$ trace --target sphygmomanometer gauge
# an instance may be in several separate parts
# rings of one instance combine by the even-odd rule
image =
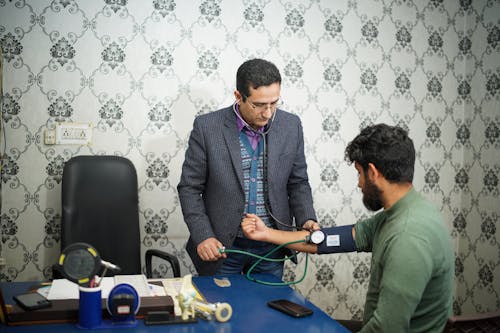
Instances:
[[[58,268],[64,277],[69,280],[82,286],[88,286],[94,277],[99,271],[101,267],[101,259],[96,249],[89,244],[78,242],[80,243],[74,243],[64,249],[59,259]]]
[[[321,243],[325,240],[325,235],[323,231],[319,230],[314,230],[316,231],[311,232],[310,237],[310,242],[317,245]]]

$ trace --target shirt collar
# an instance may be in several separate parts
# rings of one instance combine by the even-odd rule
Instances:
[[[408,192],[401,198],[388,209],[384,211],[387,216],[390,216],[396,212],[399,211],[400,207],[404,207],[404,206],[408,205],[408,203],[413,201],[418,195],[418,192],[414,189],[413,185]]]
[[[244,130],[242,129],[246,129],[245,125],[241,118],[239,118],[242,117],[239,109],[239,105],[237,104],[235,105],[235,109],[238,114],[240,117],[238,117],[237,118],[237,123],[238,131],[240,132]],[[248,135],[252,136],[257,135],[263,132],[264,128],[265,127],[260,127],[257,131],[256,129],[257,134],[253,131],[247,129],[245,132]]]

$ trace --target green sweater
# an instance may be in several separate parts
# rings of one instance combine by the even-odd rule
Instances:
[[[448,318],[451,314],[454,271],[454,256],[449,233],[437,209],[412,188],[406,195],[390,208],[379,213],[368,219],[359,222],[355,225],[356,237],[356,245],[359,251],[372,252],[371,267],[371,274],[366,299],[362,332],[390,333],[415,332],[442,332]]]

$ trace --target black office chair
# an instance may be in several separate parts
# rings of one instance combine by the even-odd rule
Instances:
[[[67,161],[63,169],[62,194],[61,249],[65,249],[68,245],[78,242],[85,242],[96,248],[102,259],[117,265],[121,268],[120,274],[141,274],[140,233],[138,203],[138,187],[136,170],[131,161],[124,157],[112,156],[76,156]],[[154,249],[146,251],[146,278],[152,278],[152,256],[158,257],[169,262],[172,268],[173,277],[180,277],[180,268],[178,258],[168,253]]]
[[[444,330],[444,333],[495,333],[500,332],[500,311],[495,311],[497,312],[481,313],[482,314],[453,316],[448,319],[447,324]]]

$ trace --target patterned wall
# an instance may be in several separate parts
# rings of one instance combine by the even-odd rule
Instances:
[[[363,207],[354,169],[343,161],[344,146],[366,125],[383,121],[408,128],[418,151],[414,186],[439,206],[453,236],[456,255],[456,290],[453,307],[457,314],[500,310],[500,242],[499,221],[500,129],[500,1],[444,0],[332,0],[176,0],[37,0],[0,0],[0,44],[3,52],[4,90],[2,105],[2,166],[1,255],[8,262],[1,270],[1,280],[37,280],[50,277],[49,266],[55,262],[60,248],[60,189],[63,164],[72,156],[84,154],[112,154],[125,156],[133,161],[138,171],[143,249],[161,248],[179,255],[183,273],[195,272],[183,248],[189,234],[183,222],[176,191],[189,133],[195,116],[232,103],[236,68],[247,58],[262,57],[275,62],[283,74],[282,95],[286,109],[300,116],[304,125],[307,159],[317,212],[323,226],[350,224],[370,213]],[[370,265],[370,254],[350,254],[310,256],[306,280],[296,288],[335,318],[361,318]],[[52,146],[43,144],[43,131],[55,128],[57,122],[87,122],[95,126],[91,146],[61,145]],[[305,262],[303,254],[298,266],[287,264],[286,279],[301,278]]]

